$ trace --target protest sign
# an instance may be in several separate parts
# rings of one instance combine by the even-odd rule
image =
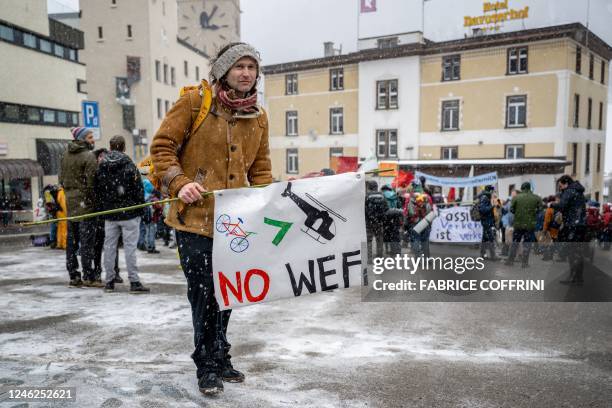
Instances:
[[[441,186],[446,187],[473,187],[487,185],[495,185],[498,181],[497,173],[493,172],[475,176],[467,177],[439,177],[416,171],[415,174],[416,178],[425,177],[427,185]]]
[[[443,243],[456,242],[463,242],[467,243],[474,242],[481,242],[482,236],[482,227],[480,222],[471,220],[470,213],[470,207],[464,206],[458,206],[439,210],[439,216],[433,221],[430,236],[430,241]]]
[[[365,176],[361,173],[346,173],[339,175],[275,183],[263,188],[243,188],[215,192],[214,240],[213,249],[213,274],[216,297],[221,310],[278,299],[297,296],[361,284],[361,243],[365,241]]]

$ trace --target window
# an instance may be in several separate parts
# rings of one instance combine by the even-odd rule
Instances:
[[[23,33],[23,44],[28,47],[32,48],[36,48],[36,36],[27,33]]]
[[[164,113],[167,113],[168,112],[170,108],[170,104],[168,100],[165,100],[164,103],[164,108],[165,106]]]
[[[98,26],[98,39],[103,39],[103,28],[102,26]]]
[[[598,174],[601,170],[601,155],[602,147],[601,143],[599,143],[597,144],[596,163],[596,171]]]
[[[77,61],[77,54],[76,50],[72,49],[68,49],[68,58],[73,61]]]
[[[168,84],[168,66],[167,64],[163,64],[163,82],[166,84]]]
[[[18,105],[8,104],[7,103],[4,107],[4,119],[8,121],[19,121],[20,116],[19,107]]]
[[[393,37],[389,38],[377,39],[377,47],[381,49],[388,48],[390,48],[398,46],[399,42],[397,37]]]
[[[525,147],[522,143],[521,145],[507,145],[506,148],[506,159],[521,159],[525,157],[524,154]]]
[[[459,100],[452,100],[448,101],[442,101],[442,123],[441,130],[445,131],[448,130],[459,130]]]
[[[330,108],[330,134],[343,134],[343,108]]]
[[[290,95],[297,94],[298,92],[297,74],[287,74],[285,77],[285,84],[286,92],[285,90],[286,95]]]
[[[52,46],[50,42],[46,40],[41,38],[39,42],[41,51],[48,53],[51,53],[52,49]]]
[[[200,82],[200,77],[199,66],[196,66],[195,69],[195,78],[196,82]]]
[[[86,81],[85,80],[77,79],[77,92],[80,93],[86,94],[87,92],[85,87],[86,83]]]
[[[575,93],[574,98],[574,114],[573,127],[578,129],[579,125],[579,121],[580,101],[580,95]]]
[[[48,109],[44,109],[43,112],[43,121],[47,123],[54,123],[55,121],[55,111]]]
[[[381,110],[386,109],[398,109],[398,80],[393,80],[377,81],[377,103],[376,108]]]
[[[442,81],[460,80],[460,55],[452,55],[443,57],[442,62]]]
[[[16,122],[25,124],[49,126],[55,126],[68,127],[78,125],[78,113],[74,112],[34,106],[0,102],[0,122]]]
[[[114,5],[116,5],[116,0],[111,0],[111,4]]]
[[[601,62],[600,83],[602,84],[605,84],[605,79],[606,63],[603,59]]]
[[[286,114],[286,135],[289,136],[297,136],[298,134],[298,115],[297,111],[287,111]]]
[[[520,96],[511,96],[507,97],[507,115],[506,127],[526,127],[526,98],[525,94]]]
[[[127,25],[127,36],[128,38],[132,38],[132,27],[131,25]]]
[[[64,111],[59,111],[56,113],[57,117],[57,122],[60,124],[66,124],[68,120],[67,115],[68,114]]]
[[[507,74],[520,74],[527,73],[528,69],[528,47],[514,47],[508,49],[507,66]]]
[[[599,130],[603,130],[603,102],[600,102],[599,107],[599,115],[598,128]]]
[[[5,26],[0,24],[0,38],[11,42],[14,42],[14,32],[13,28]]]
[[[184,76],[187,77],[188,77],[188,61],[184,61]]]
[[[335,90],[343,90],[344,88],[343,73],[343,68],[339,68],[335,69],[331,69],[330,72],[330,90],[334,91]]]
[[[587,125],[587,129],[591,129],[592,127],[592,98],[588,98]]]
[[[343,147],[330,147],[329,153],[330,161],[332,157],[339,157],[343,156]]]
[[[289,174],[296,174],[299,172],[298,161],[298,149],[287,149],[286,152],[286,172]]]
[[[163,117],[162,108],[162,100],[159,98],[157,98],[157,115],[158,119],[161,119]]]
[[[595,54],[591,53],[589,55],[589,79],[592,80],[594,79],[594,55]]]
[[[28,108],[27,112],[28,118],[28,122],[40,122],[41,120],[41,110],[38,108]]]
[[[585,148],[585,174],[589,173],[590,171],[590,145],[591,147],[590,143],[586,143]]]
[[[174,86],[176,85],[175,70],[175,68],[173,67],[171,67],[170,72],[171,81],[171,85]]]
[[[448,146],[446,147],[442,147],[441,150],[441,158],[444,160],[453,160],[458,158],[458,147],[456,146]]]
[[[581,54],[582,54],[580,46],[577,46],[576,51],[576,62],[575,60],[576,67],[575,65],[575,70],[577,74],[581,74]]]
[[[157,60],[155,62],[155,73],[156,79],[158,82],[161,81],[161,62]]]
[[[578,144],[576,143],[572,143],[572,175],[576,175],[577,173],[577,166],[578,148]]]
[[[397,130],[393,129],[383,130],[376,130],[377,158],[398,158],[397,137]]]
[[[54,47],[54,54],[59,57],[64,57],[64,47],[58,44],[55,44]]]

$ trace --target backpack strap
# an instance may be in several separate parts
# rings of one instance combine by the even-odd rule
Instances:
[[[181,88],[180,93],[182,97],[185,93],[189,93],[190,100],[192,108],[192,124],[190,130],[189,135],[193,135],[203,122],[208,115],[210,111],[212,103],[212,90],[207,81],[203,79],[199,86],[188,86]],[[200,108],[193,108],[197,106]],[[197,114],[194,115],[195,111]]]

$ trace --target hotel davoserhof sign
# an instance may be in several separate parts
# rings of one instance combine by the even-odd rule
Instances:
[[[518,10],[509,8],[509,0],[503,0],[505,1],[489,2],[484,2],[483,7],[483,15],[477,16],[464,16],[464,27],[480,27],[484,30],[499,30],[499,24],[505,21],[512,20],[524,19],[529,17],[529,7],[527,6]]]

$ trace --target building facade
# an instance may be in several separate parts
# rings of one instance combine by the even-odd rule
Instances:
[[[5,0],[0,13],[0,53],[2,57],[2,68],[0,72],[0,166],[0,201],[9,198],[13,212],[12,221],[32,220],[32,213],[44,185],[57,182],[59,159],[67,143],[71,139],[70,128],[79,125],[81,104],[84,95],[78,91],[80,82],[86,81],[86,69],[82,60],[83,32],[48,18],[46,2],[35,0]]]
[[[178,98],[180,87],[198,84],[202,79],[208,79],[210,51],[214,51],[212,41],[218,47],[239,38],[239,28],[235,27],[240,4],[236,1],[209,1],[204,8],[202,2],[169,0],[81,0],[81,26],[85,34],[86,46],[82,56],[88,67],[88,80],[85,86],[88,100],[99,102],[101,139],[96,143],[107,148],[111,136],[123,135],[127,142],[126,150],[137,162],[148,153],[148,147],[164,116]],[[224,14],[223,22],[215,17]]]
[[[612,51],[611,47],[579,23],[565,25],[487,35],[479,35],[451,41],[431,42],[415,32],[360,41],[360,51],[345,55],[281,64],[265,67],[266,79],[265,97],[271,119],[271,133],[274,176],[280,178],[304,174],[328,166],[318,139],[307,137],[311,129],[320,130],[322,113],[332,109],[328,100],[335,94],[331,87],[325,88],[334,69],[349,67],[357,79],[357,88],[350,91],[357,102],[356,113],[344,108],[345,122],[353,120],[357,123],[357,143],[345,155],[357,152],[360,162],[373,158],[379,162],[392,162],[409,169],[430,170],[439,175],[467,175],[474,164],[476,174],[498,170],[502,195],[526,181],[531,181],[542,194],[554,193],[554,178],[566,172],[582,180],[591,198],[602,199],[608,79],[607,73]],[[309,80],[318,83],[316,91],[310,89]],[[330,131],[323,136],[325,141],[334,140]]]

